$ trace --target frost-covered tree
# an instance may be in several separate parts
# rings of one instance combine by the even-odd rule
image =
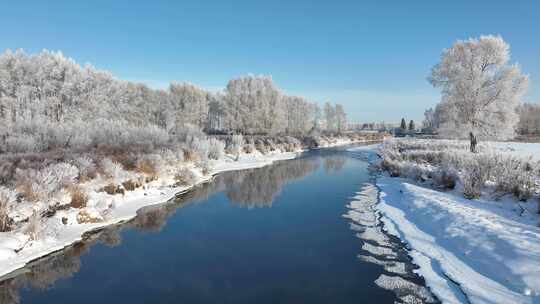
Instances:
[[[226,112],[222,94],[218,93],[209,95],[208,112],[208,119],[206,129],[209,133],[216,132],[222,132],[225,128]]]
[[[512,137],[518,120],[516,110],[521,98],[527,87],[528,77],[522,74],[519,67],[508,63],[510,58],[509,45],[499,36],[488,35],[457,42],[450,48],[444,50],[441,56],[441,62],[434,66],[428,79],[433,86],[441,89],[443,106],[441,115],[444,119],[439,127],[439,133],[456,138],[470,138],[471,146],[471,151],[474,151],[477,140],[481,138],[504,139]]]
[[[273,134],[278,133],[283,130],[284,124],[284,109],[282,102],[281,93],[274,83],[270,76],[257,76],[250,75],[230,80],[225,91],[224,98],[227,126],[231,130],[241,133],[247,133],[252,134],[256,133]]]
[[[517,129],[518,133],[522,135],[536,134],[540,134],[540,104],[524,103],[518,109],[519,121]]]
[[[430,108],[424,111],[424,119],[422,122],[422,128],[424,132],[433,132],[435,128],[435,114],[433,108]]]
[[[285,108],[286,132],[288,134],[304,135],[314,128],[319,119],[316,115],[320,115],[320,109],[318,114],[317,111],[318,107],[316,105],[309,102],[302,97],[292,96],[283,96],[283,104]]]
[[[320,131],[321,127],[321,122],[322,116],[321,109],[319,105],[315,103],[313,103],[312,106],[312,111],[313,115],[312,120],[313,118],[312,127],[312,131],[316,132]]]
[[[209,108],[208,110],[210,98],[208,92],[190,83],[182,83],[172,82],[169,87],[169,96],[172,109],[176,115],[175,120],[178,127],[181,127],[188,124],[196,126],[201,130],[205,128],[207,123]]]
[[[341,133],[347,129],[347,117],[343,107],[341,104],[337,104],[336,103],[334,112],[335,114],[336,126],[337,132],[341,134]]]
[[[410,120],[409,124],[409,128],[408,126],[410,132],[416,131],[415,130],[415,124],[413,120]]]
[[[324,116],[326,123],[326,130],[332,132],[336,130],[336,117],[335,108],[328,102],[327,101],[324,105]]]

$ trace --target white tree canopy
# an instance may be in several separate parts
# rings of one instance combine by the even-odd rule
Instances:
[[[466,138],[472,134],[474,138],[478,137],[484,139],[506,139],[513,136],[518,118],[516,109],[520,102],[521,97],[527,89],[528,77],[521,73],[519,66],[508,64],[510,58],[509,45],[499,36],[488,35],[457,42],[450,48],[444,50],[441,56],[441,62],[433,67],[431,75],[428,79],[433,86],[442,90],[442,96],[441,107],[437,107],[439,122],[439,133],[456,138]]]

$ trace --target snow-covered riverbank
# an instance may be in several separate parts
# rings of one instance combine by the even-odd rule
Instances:
[[[171,177],[163,177],[150,183],[144,188],[139,188],[132,191],[126,191],[124,195],[109,196],[105,193],[90,193],[94,201],[106,202],[110,205],[107,213],[102,216],[103,220],[96,222],[91,221],[80,223],[77,219],[81,211],[73,208],[57,211],[52,217],[48,218],[42,223],[43,229],[41,237],[36,240],[30,241],[28,235],[21,230],[0,233],[0,277],[24,266],[28,263],[84,239],[84,234],[109,226],[127,221],[135,217],[139,209],[147,206],[164,203],[170,200],[180,193],[184,193],[197,185],[210,181],[215,175],[225,171],[240,170],[262,167],[271,164],[276,161],[296,158],[303,150],[292,152],[285,152],[277,151],[266,154],[262,154],[256,151],[249,154],[242,154],[237,161],[231,156],[225,156],[219,160],[212,161],[212,171],[206,175],[202,175],[200,170],[193,169],[196,179],[195,184],[183,187],[171,187]],[[338,140],[324,148],[356,143],[349,140]]]
[[[445,303],[540,303],[540,240],[539,215],[527,211],[523,212],[514,199],[496,201],[485,199],[469,200],[454,191],[442,192],[417,184],[409,179],[388,177],[385,172],[376,180],[380,191],[380,201],[377,207],[388,232],[399,237],[411,247],[410,255],[420,268],[416,271],[425,278],[428,286],[439,299]],[[361,153],[373,159],[376,152],[376,146],[350,148],[351,152]]]

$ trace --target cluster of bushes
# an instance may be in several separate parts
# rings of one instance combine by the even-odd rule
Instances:
[[[174,133],[175,141],[158,133],[140,132],[145,136],[129,137],[139,132],[123,132],[105,124],[100,138],[109,138],[103,143],[90,141],[79,147],[62,147],[45,140],[49,146],[42,151],[38,149],[34,152],[21,153],[4,145],[4,151],[13,151],[0,153],[0,231],[9,231],[22,226],[24,231],[32,238],[37,238],[43,218],[52,216],[59,210],[73,208],[79,209],[76,219],[79,222],[95,222],[103,220],[114,206],[108,201],[103,201],[103,194],[93,197],[93,193],[100,192],[111,196],[124,195],[160,178],[167,179],[166,183],[178,186],[187,186],[196,182],[197,176],[193,168],[197,168],[203,175],[210,172],[210,160],[222,159],[226,153],[237,159],[241,153],[263,153],[297,151],[301,149],[328,145],[337,142],[334,137],[316,136],[298,138],[287,136],[256,136],[226,135],[209,137],[196,129],[187,128]],[[355,135],[349,135],[349,140],[360,139]]]
[[[468,146],[465,142],[441,140],[434,141],[401,139],[384,142],[380,149],[381,160],[380,164],[381,168],[389,172],[390,176],[402,176],[423,181],[430,180],[437,186],[452,189],[458,185],[466,198],[479,198],[484,190],[490,189],[501,195],[511,194],[520,200],[526,200],[532,196],[537,188],[536,182],[540,172],[540,163],[530,158],[525,158],[498,152],[486,145],[481,145],[476,153],[468,153]]]
[[[74,149],[59,149],[38,153],[0,153],[0,231],[8,231],[23,225],[31,237],[37,237],[36,228],[42,219],[54,215],[58,210],[70,208],[81,209],[76,220],[92,222],[100,220],[111,206],[94,202],[89,209],[88,203],[91,199],[90,192],[102,192],[112,195],[125,194],[161,177],[174,179],[178,185],[186,186],[196,182],[196,175],[191,168],[194,164],[204,175],[210,171],[209,159],[220,159],[227,149],[224,141],[198,134],[185,134],[184,141],[174,145],[166,143],[133,143],[127,146],[120,142],[113,145],[103,144],[81,151]],[[242,136],[236,136],[237,140],[234,144],[243,146]]]

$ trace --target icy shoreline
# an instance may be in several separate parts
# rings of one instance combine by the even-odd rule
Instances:
[[[468,200],[453,192],[441,192],[415,183],[405,178],[392,178],[383,174],[377,178],[377,186],[380,190],[380,199],[377,208],[387,232],[398,237],[412,248],[409,253],[414,263],[420,267],[416,272],[425,278],[426,284],[437,297],[444,303],[540,303],[540,228],[536,226],[539,216],[532,214],[521,214],[516,211],[516,202],[511,200],[493,201],[488,199]],[[349,149],[352,152],[359,152],[373,162],[376,158],[376,145]]]
[[[189,191],[196,186],[211,181],[214,176],[222,172],[257,168],[269,165],[276,161],[294,159],[307,150],[300,150],[293,152],[275,152],[264,155],[259,153],[244,154],[236,161],[229,156],[213,162],[212,171],[206,175],[198,175],[196,182],[191,185],[183,187],[172,187],[165,185],[167,179],[155,181],[152,187],[145,189],[138,189],[126,192],[123,197],[114,198],[114,206],[102,222],[77,224],[73,213],[68,210],[62,210],[47,220],[46,224],[59,226],[54,236],[47,236],[42,239],[30,242],[19,232],[10,232],[0,233],[0,276],[3,280],[11,273],[31,262],[63,249],[83,240],[85,235],[112,225],[120,224],[136,217],[138,210],[148,206],[162,204],[181,194]],[[347,145],[364,143],[366,141],[349,141],[343,140],[321,148],[328,148]],[[62,217],[69,217],[71,220],[69,225],[61,225]]]

